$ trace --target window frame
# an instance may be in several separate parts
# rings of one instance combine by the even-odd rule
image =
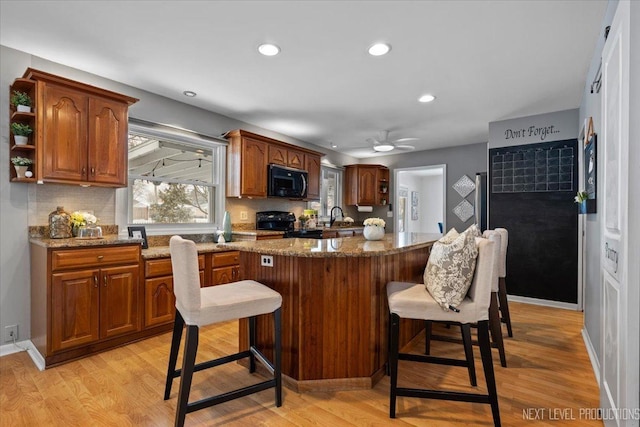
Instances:
[[[128,226],[135,226],[144,225],[148,235],[189,234],[209,233],[217,228],[221,228],[225,205],[226,149],[228,142],[222,139],[204,135],[191,131],[170,126],[143,121],[130,118],[129,123],[128,135],[132,134],[161,139],[174,143],[187,145],[196,148],[203,148],[212,151],[212,183],[206,185],[211,187],[213,192],[213,208],[210,213],[210,222],[204,223],[140,224],[132,222],[133,214],[133,181],[136,179],[147,178],[135,175],[130,175],[127,166],[128,185],[126,189],[126,223],[123,228],[125,232]],[[167,179],[163,182],[187,182]]]
[[[320,172],[320,197],[319,202],[321,207],[318,215],[320,219],[326,219],[328,222],[329,214],[325,216],[322,210],[322,205],[327,203],[327,209],[330,213],[330,210],[333,206],[329,207],[326,199],[327,193],[327,189],[324,188],[325,174],[327,172],[331,172],[336,174],[336,202],[335,206],[342,207],[344,193],[343,188],[344,172],[344,168],[330,166],[322,164]],[[318,201],[308,202],[308,208],[313,209],[312,204]]]

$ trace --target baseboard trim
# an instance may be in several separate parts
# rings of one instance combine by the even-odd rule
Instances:
[[[41,354],[37,350],[33,344],[30,340],[27,340],[18,342],[4,345],[0,346],[0,357],[3,357],[12,354],[24,351],[28,351],[27,352],[36,366],[40,371],[44,371],[45,367],[45,361]]]
[[[524,303],[535,305],[545,306],[549,307],[566,309],[568,310],[579,311],[578,303],[569,303],[549,300],[527,297],[511,295],[507,295],[508,301]]]
[[[598,358],[589,336],[588,331],[584,327],[581,332],[586,349],[591,362],[592,368],[598,384],[600,387],[600,367]]]

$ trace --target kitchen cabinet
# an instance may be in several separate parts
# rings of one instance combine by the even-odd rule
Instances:
[[[32,341],[44,357],[47,366],[121,344],[141,330],[140,283],[139,276],[140,248],[139,244],[82,248],[48,249],[32,243],[31,284]]]
[[[275,164],[308,171],[308,199],[318,199],[320,194],[320,161],[322,153],[289,144],[243,130],[232,130],[224,136],[230,141],[227,150],[227,174],[226,197],[232,197],[267,198],[268,164]]]
[[[345,204],[350,205],[387,205],[389,198],[389,169],[381,165],[362,165],[348,165],[345,169]]]
[[[10,88],[10,96],[15,91],[25,92],[32,100],[31,112],[20,112],[12,105],[10,105],[10,125],[14,123],[19,123],[25,125],[29,125],[34,132],[29,135],[27,144],[23,145],[17,145],[12,131],[10,134],[10,153],[9,158],[16,157],[24,157],[34,162],[29,166],[29,170],[34,174],[31,178],[25,177],[19,178],[14,167],[10,162],[10,182],[36,182],[35,173],[35,169],[37,165],[36,158],[35,132],[37,129],[35,112],[39,106],[36,103],[36,86],[34,81],[26,79],[16,79]]]
[[[322,235],[323,238],[332,238],[351,237],[363,234],[363,228],[348,228],[346,229],[327,229],[323,230]]]
[[[138,101],[133,98],[30,68],[25,72],[24,79],[35,82],[36,107],[35,118],[35,177],[36,181],[113,187],[127,187],[128,139],[128,106]]]
[[[238,281],[240,276],[239,258],[240,254],[239,251],[228,251],[230,252],[214,253],[212,255],[212,275],[211,286],[219,285]]]
[[[175,315],[175,297],[173,293],[173,281],[171,259],[167,258],[145,260],[144,289],[144,328],[160,325],[172,323]],[[205,285],[204,275],[205,263],[205,255],[199,255],[198,259],[200,274],[201,287]]]

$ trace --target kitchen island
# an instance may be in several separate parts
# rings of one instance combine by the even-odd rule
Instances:
[[[389,281],[397,280],[421,282],[431,246],[442,235],[415,233],[386,234],[381,241],[367,241],[361,236],[320,240],[296,238],[247,242],[232,242],[221,245],[240,252],[240,275],[242,279],[255,279],[282,294],[282,321],[283,371],[285,385],[297,391],[341,390],[373,387],[384,374],[384,367],[387,360],[387,332],[388,312],[385,287]],[[268,356],[272,356],[271,349],[273,325],[269,315],[258,319],[258,343]],[[402,324],[401,344],[407,343],[423,328],[421,322],[407,321]],[[240,329],[240,348],[246,350],[248,339],[244,322]]]

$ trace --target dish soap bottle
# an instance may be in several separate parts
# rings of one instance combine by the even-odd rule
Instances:
[[[223,227],[224,233],[223,235],[226,242],[231,242],[232,232],[230,215],[228,211],[225,211],[223,219]]]
[[[55,211],[51,212],[48,217],[49,221],[49,235],[51,239],[72,238],[71,218],[69,214],[65,212],[63,206],[58,206]]]

